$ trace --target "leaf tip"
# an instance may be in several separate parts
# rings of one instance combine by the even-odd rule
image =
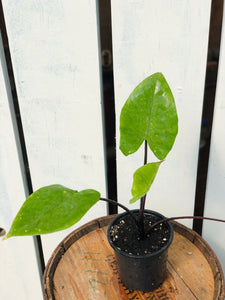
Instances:
[[[132,204],[135,202],[135,199],[133,198],[129,200],[129,203]]]
[[[137,196],[135,196],[129,200],[129,203],[132,204],[134,203],[143,197],[145,195],[140,195],[142,196],[139,195]]]
[[[6,240],[12,236],[12,234],[10,234],[10,231],[2,237],[2,240]]]

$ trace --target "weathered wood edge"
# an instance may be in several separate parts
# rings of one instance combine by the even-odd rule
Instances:
[[[215,288],[214,289],[214,300],[224,300],[225,298],[225,291],[224,276],[222,268],[218,259],[216,255],[209,245],[199,234],[183,225],[177,222],[173,221],[171,223],[173,224],[174,230],[182,235],[185,233],[185,237],[193,243],[204,255],[204,256],[209,264],[212,271],[213,272]]]
[[[105,226],[109,224],[111,220],[116,216],[114,215],[110,215],[104,217],[93,220],[76,229],[64,238],[53,252],[47,264],[43,275],[42,282],[43,295],[45,300],[55,300],[54,293],[54,283],[49,280],[49,278],[53,278],[56,269],[59,262],[64,254],[71,245],[80,238],[86,234],[98,228],[104,227]]]
[[[64,254],[71,245],[80,238],[86,234],[96,229],[101,228],[108,225],[116,215],[111,215],[104,217],[93,220],[70,233],[69,235],[64,238],[54,251],[46,266],[45,271],[43,277],[43,294],[45,300],[55,300],[54,293],[54,283],[50,282],[49,278],[53,278],[56,269],[59,262]],[[224,300],[225,296],[224,275],[220,264],[214,252],[208,244],[204,241],[200,235],[183,225],[177,222],[173,221],[172,223],[175,231],[180,234],[183,235],[197,247],[204,255],[212,270],[215,284],[214,295],[214,300]]]

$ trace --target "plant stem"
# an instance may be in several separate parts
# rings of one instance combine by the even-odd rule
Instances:
[[[163,223],[174,220],[183,219],[198,219],[205,220],[216,221],[225,223],[225,220],[221,219],[212,218],[208,217],[196,216],[181,216],[179,217],[175,217],[167,218],[160,220],[156,222],[152,225],[149,228],[146,233],[147,234],[155,227],[160,224]]]
[[[147,154],[148,147],[147,140],[145,140],[145,144],[144,153],[144,164],[147,164],[147,156],[148,152]]]
[[[145,210],[146,195],[142,197],[140,203],[140,210],[139,219],[140,221],[142,220],[143,222],[144,208]],[[147,156],[148,152],[147,154],[148,147],[147,140],[145,140],[144,151],[144,165],[147,164]]]
[[[135,224],[139,232],[140,232],[140,226],[137,220],[134,216],[132,212],[125,206],[119,203],[114,200],[106,198],[102,198],[101,196],[100,200],[111,203],[115,205],[120,207],[130,214],[130,215],[134,221]]]
[[[185,219],[197,219],[214,221],[221,222],[225,223],[225,221],[224,219],[220,219],[208,217],[198,216],[187,216],[173,217],[165,218],[156,222],[152,225],[150,226],[146,232],[146,235],[144,232],[140,222],[140,217],[139,219],[139,223],[137,220],[134,216],[132,212],[125,206],[119,203],[114,200],[106,198],[102,198],[98,199],[106,202],[111,203],[122,208],[123,209],[130,215],[134,222],[139,232],[143,238],[154,228],[158,225],[160,224],[174,220]],[[144,216],[144,212],[143,210],[143,214]]]

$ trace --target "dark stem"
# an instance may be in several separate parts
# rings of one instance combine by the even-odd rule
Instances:
[[[146,195],[142,197],[140,203],[140,209],[139,220],[142,221],[143,221],[144,209],[145,209]],[[144,165],[147,164],[147,153],[148,155],[147,151],[148,147],[147,140],[145,140],[144,151]]]
[[[121,204],[114,200],[106,198],[100,198],[100,200],[111,203],[122,208],[123,209],[127,212],[128,212],[132,219],[133,219],[136,226],[139,232],[140,232],[140,226],[137,220],[134,216],[132,212],[125,206]]]
[[[140,225],[140,220],[139,218],[139,223],[132,212],[125,206],[119,203],[114,200],[106,198],[102,198],[98,199],[100,200],[111,203],[122,208],[123,209],[130,215],[134,222],[140,234],[143,238],[154,228],[158,225],[160,224],[174,220],[185,219],[194,219],[207,220],[221,222],[225,223],[225,220],[221,219],[213,218],[209,217],[195,216],[185,216],[175,217],[165,218],[160,220],[156,222],[148,228],[148,229],[145,234],[143,230],[143,229]],[[144,215],[144,210],[143,213]]]
[[[145,140],[145,144],[144,155],[144,165],[147,164],[147,156],[148,152],[147,154],[148,147],[147,140]]]
[[[194,219],[207,220],[221,222],[225,223],[225,220],[221,219],[212,218],[208,217],[196,216],[183,216],[179,217],[175,217],[167,218],[160,220],[156,222],[148,228],[147,232],[145,233],[147,234],[155,227],[158,225],[169,221],[183,219]]]
[[[139,219],[139,224],[141,236],[143,239],[145,235],[144,228],[144,213],[146,198],[146,194],[141,198],[140,202],[140,206]],[[147,153],[148,155],[147,150],[148,146],[147,144],[147,140],[145,140],[144,149],[144,165],[147,164]]]

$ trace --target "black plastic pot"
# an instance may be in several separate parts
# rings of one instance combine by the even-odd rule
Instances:
[[[168,253],[168,249],[173,239],[173,228],[170,222],[165,223],[168,229],[169,233],[169,238],[162,248],[153,253],[149,254],[139,255],[130,254],[122,250],[117,248],[111,239],[110,232],[112,227],[118,224],[125,216],[130,217],[126,211],[125,213],[118,215],[111,223],[108,228],[107,236],[109,242],[111,246],[114,250],[118,269],[120,278],[122,282],[128,289],[133,290],[138,290],[144,292],[148,292],[153,290],[159,287],[163,282],[166,278],[167,274],[167,270],[166,265]],[[164,216],[156,212],[149,210],[145,210],[145,214],[155,215],[159,220],[165,218]],[[136,216],[139,212],[139,210],[132,210],[132,213]],[[134,223],[134,231],[136,229]]]

